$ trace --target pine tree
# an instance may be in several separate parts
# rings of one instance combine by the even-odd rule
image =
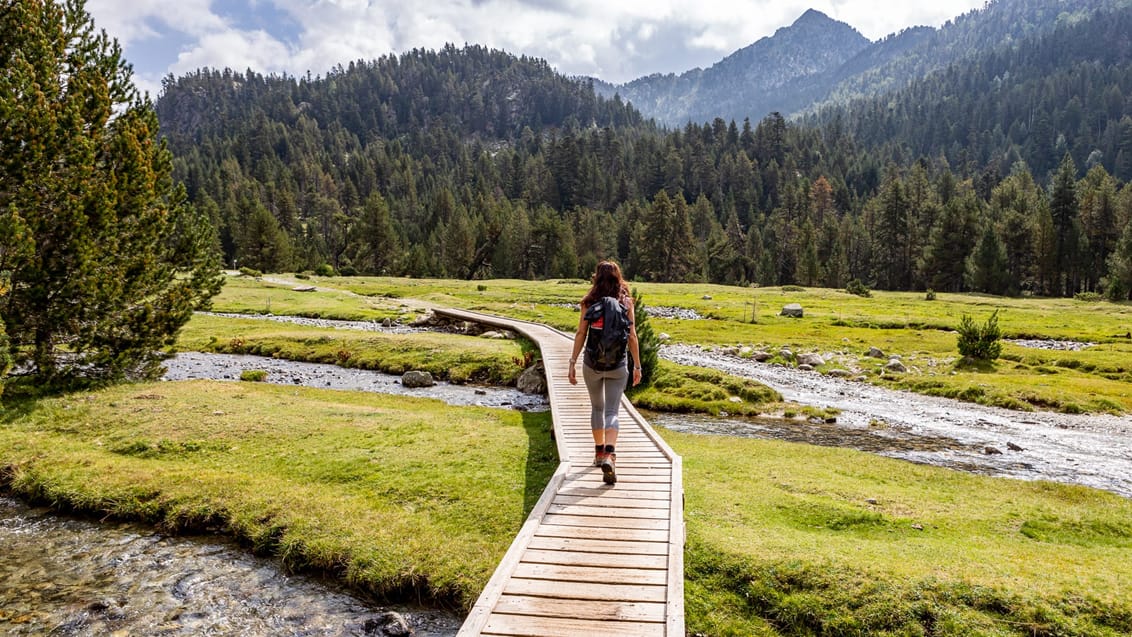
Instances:
[[[366,199],[356,225],[354,239],[356,254],[354,261],[365,274],[387,275],[392,271],[400,255],[400,243],[386,201],[379,192],[374,192]]]
[[[967,286],[973,291],[999,295],[1003,295],[1008,292],[1011,281],[1006,267],[1007,263],[1006,251],[992,225],[988,224],[985,229],[973,253],[967,261]]]
[[[1072,158],[1067,152],[1057,171],[1051,188],[1050,209],[1056,241],[1055,258],[1054,264],[1057,279],[1054,283],[1054,294],[1062,295],[1075,291],[1077,274],[1073,266],[1077,256],[1076,249],[1078,242],[1075,226],[1078,215],[1078,202],[1076,182],[1076,167]]]
[[[122,60],[120,46],[103,32],[97,34],[81,0],[58,3],[39,0],[6,0],[0,13],[0,212],[0,270],[8,272],[11,287],[0,308],[13,352],[28,359],[33,371],[46,382],[80,378],[110,379],[155,373],[162,348],[169,345],[195,309],[204,308],[220,286],[214,236],[204,217],[185,204],[185,190],[172,180],[172,157],[158,135],[158,121],[152,104],[132,87],[130,67]]]
[[[1107,293],[1110,299],[1115,301],[1132,300],[1132,223],[1128,223],[1124,228],[1119,241],[1108,259]]]

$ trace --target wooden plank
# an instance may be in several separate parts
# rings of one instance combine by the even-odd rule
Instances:
[[[669,539],[669,532],[667,528],[659,530],[650,529],[609,528],[599,529],[583,526],[567,526],[544,523],[536,530],[536,536],[567,538],[599,538],[608,540],[654,542],[664,542],[666,546]]]
[[[628,509],[662,509],[667,512],[670,506],[669,500],[645,499],[626,497],[615,497],[617,490],[610,490],[605,494],[594,496],[573,496],[560,493],[555,496],[553,504],[568,505],[601,506],[607,506]]]
[[[499,614],[493,616],[485,628],[485,635],[502,635],[518,637],[577,637],[583,635],[599,635],[611,637],[663,637],[665,633],[664,623],[644,622],[622,622],[544,617]]]
[[[644,519],[669,520],[670,516],[668,509],[630,509],[613,506],[595,506],[560,504],[552,503],[548,510],[548,514],[554,514],[610,518],[643,520]],[[609,521],[609,526],[616,526],[619,522]]]
[[[587,599],[666,602],[665,573],[646,570],[575,567],[556,565],[521,565],[507,583],[505,594],[530,595],[567,599]]]
[[[598,538],[584,538],[556,537],[536,535],[528,545],[528,550],[535,549],[544,550],[628,554],[662,555],[666,556],[668,552],[668,544],[664,542],[621,541]]]
[[[647,529],[668,531],[669,527],[669,522],[667,518],[661,520],[633,518],[618,518],[553,514],[547,514],[544,518],[544,524],[588,527],[597,529],[609,528]],[[595,534],[599,532],[594,530]]]
[[[559,590],[548,597],[571,597],[575,599],[590,600],[588,596],[578,597],[586,586],[569,586],[563,583],[567,582],[591,584],[626,584],[656,586],[661,587],[660,600],[643,600],[636,596],[620,597],[597,597],[597,599],[640,601],[645,602],[652,601],[656,602],[667,601],[663,591],[668,579],[667,571],[644,568],[613,568],[597,566],[555,565],[548,563],[523,562],[516,566],[511,579],[504,588],[504,592],[511,593],[513,584],[516,579],[548,579],[558,583]]]
[[[660,603],[612,601],[602,600],[566,600],[527,596],[503,595],[496,606],[495,613],[568,618],[585,618],[593,620],[615,621],[619,620],[657,622],[665,622],[666,605]]]
[[[666,501],[670,499],[668,491],[635,491],[624,486],[619,489],[609,489],[601,485],[601,487],[571,487],[558,490],[558,497],[607,498],[613,498],[643,500],[662,500]]]
[[[606,553],[547,550],[528,548],[523,555],[523,564],[538,564],[572,566],[595,566],[612,569],[649,569],[661,571],[666,571],[667,565],[667,555],[653,555]]]
[[[673,454],[673,476],[669,528],[670,537],[669,542],[668,576],[667,583],[667,634],[672,635],[684,635],[685,631],[684,612],[684,553],[685,537],[682,472],[682,457]]]

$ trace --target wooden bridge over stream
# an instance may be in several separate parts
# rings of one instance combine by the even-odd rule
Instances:
[[[682,469],[681,460],[626,399],[621,402],[616,486],[604,485],[600,468],[593,466],[593,441],[590,429],[590,403],[583,383],[571,386],[565,374],[572,349],[572,336],[543,325],[459,310],[437,309],[436,313],[451,318],[487,324],[521,333],[540,346],[546,374],[560,464],[460,630],[459,637],[476,635],[548,637],[593,635],[635,637],[684,636],[683,569],[684,539]]]

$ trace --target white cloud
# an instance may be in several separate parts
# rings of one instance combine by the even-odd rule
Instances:
[[[190,43],[167,58],[174,61],[166,69],[146,69],[136,60],[142,77],[160,78],[166,70],[178,73],[204,65],[242,70],[251,67],[262,72],[323,73],[336,65],[421,47],[435,49],[447,43],[473,43],[546,59],[562,73],[595,75],[619,83],[653,72],[681,72],[697,66],[706,66],[792,22],[811,6],[851,25],[873,40],[913,24],[937,24],[983,4],[983,0],[777,0],[361,0],[143,0],[89,0],[88,7],[99,24],[121,40],[130,54],[130,45],[144,41],[152,46],[165,31],[184,35]],[[251,30],[235,28],[219,12],[245,9],[249,4],[272,5],[296,23],[298,34],[287,37],[268,32],[270,25],[252,25]]]

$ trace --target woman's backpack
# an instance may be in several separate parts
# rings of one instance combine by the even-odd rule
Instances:
[[[626,365],[626,353],[632,322],[630,321],[627,308],[615,298],[606,296],[589,306],[584,317],[589,326],[585,348],[585,363],[597,371],[607,371]]]

